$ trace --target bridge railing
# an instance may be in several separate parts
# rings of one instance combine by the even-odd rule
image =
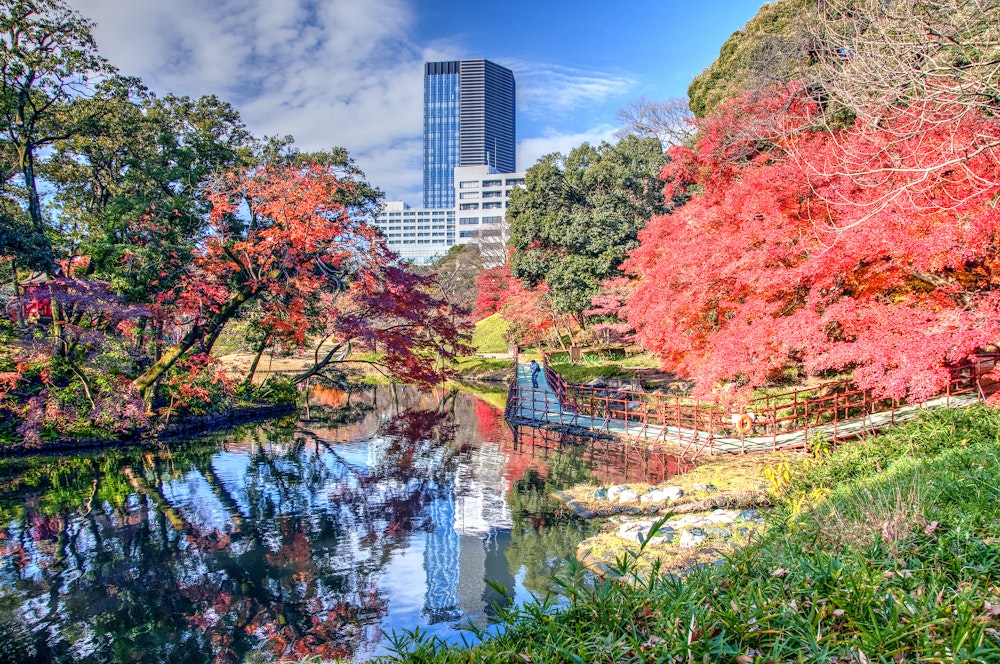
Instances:
[[[505,419],[510,421],[518,409],[520,400],[519,385],[519,348],[514,345],[513,361],[513,376],[508,385],[508,396],[505,404],[504,415]]]
[[[834,382],[757,397],[738,410],[720,403],[694,400],[684,396],[632,390],[569,384],[545,363],[546,379],[558,399],[565,418],[571,413],[575,419],[585,416],[592,421],[592,428],[609,428],[614,420],[617,426],[624,426],[626,435],[646,435],[650,426],[660,428],[661,434],[709,449],[713,447],[717,438],[760,439],[769,437],[775,449],[784,435],[804,433],[802,445],[807,445],[812,431],[822,427],[824,437],[831,441],[856,437],[887,423],[895,423],[897,410],[904,404],[896,399],[873,396],[870,390],[859,389],[849,381]],[[981,401],[1000,388],[1000,380],[988,375],[996,368],[1000,353],[985,353],[951,368],[945,390],[922,403],[937,399],[947,406],[955,398],[972,396]],[[541,396],[533,397],[532,410],[542,411],[546,408]],[[877,422],[870,418],[875,414],[888,414],[879,417]]]

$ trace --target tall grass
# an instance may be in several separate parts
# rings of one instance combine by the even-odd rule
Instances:
[[[996,411],[976,406],[962,411],[932,410],[880,437],[841,447],[820,460],[808,460],[795,467],[789,489],[759,539],[717,564],[677,574],[656,574],[634,579],[634,555],[623,556],[613,577],[592,581],[577,571],[562,577],[554,590],[567,599],[562,607],[550,597],[501,610],[498,635],[472,634],[484,642],[470,648],[452,647],[416,632],[395,641],[397,658],[418,662],[870,662],[1000,662],[1000,418]]]

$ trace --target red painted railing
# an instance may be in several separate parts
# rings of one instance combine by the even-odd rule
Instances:
[[[516,345],[514,348],[513,359],[514,374],[508,386],[508,394],[504,411],[504,416],[507,421],[511,421],[518,410],[520,401],[519,382],[519,378],[518,374],[519,368],[519,349]]]
[[[649,426],[660,436],[683,440],[691,448],[712,450],[717,438],[740,439],[745,450],[747,439],[752,439],[757,450],[769,437],[772,449],[779,447],[779,438],[801,433],[799,446],[808,446],[812,431],[822,427],[823,437],[830,441],[854,438],[895,422],[898,409],[904,405],[895,399],[874,397],[870,391],[858,389],[847,380],[757,397],[737,411],[715,402],[701,402],[682,396],[640,391],[568,384],[543,358],[545,376],[561,407],[559,423],[580,425],[581,417],[586,419],[587,428],[608,429],[613,421],[619,426],[624,425],[626,435],[649,437]],[[951,375],[944,392],[928,400],[941,399],[944,405],[950,405],[953,398],[972,396],[981,401],[1000,388],[1000,380],[988,376],[996,367],[1000,353],[988,353],[951,368]],[[543,391],[521,390],[518,396],[521,412],[544,414],[550,406]],[[528,419],[552,419],[547,416]]]

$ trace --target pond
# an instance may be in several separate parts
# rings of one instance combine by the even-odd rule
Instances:
[[[548,492],[580,482],[663,481],[675,470],[669,458],[598,441],[524,428],[513,431],[502,419],[502,394],[488,400],[455,390],[424,394],[405,387],[383,386],[349,394],[333,390],[314,390],[306,413],[176,444],[140,449],[111,449],[76,455],[27,457],[0,461],[0,662],[253,662],[316,656],[362,661],[389,652],[389,634],[417,628],[450,641],[462,640],[464,622],[488,625],[494,604],[540,596],[592,527],[561,509]],[[506,598],[483,580],[490,579],[506,589]]]

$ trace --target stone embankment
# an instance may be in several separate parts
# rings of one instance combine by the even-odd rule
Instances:
[[[265,404],[233,408],[225,412],[179,418],[167,423],[159,422],[126,438],[112,439],[94,437],[86,438],[63,438],[44,443],[41,447],[27,447],[21,444],[0,447],[0,456],[72,451],[91,448],[106,447],[164,442],[183,437],[203,434],[240,424],[263,420],[291,413],[296,410],[296,403],[283,403],[281,404]]]

